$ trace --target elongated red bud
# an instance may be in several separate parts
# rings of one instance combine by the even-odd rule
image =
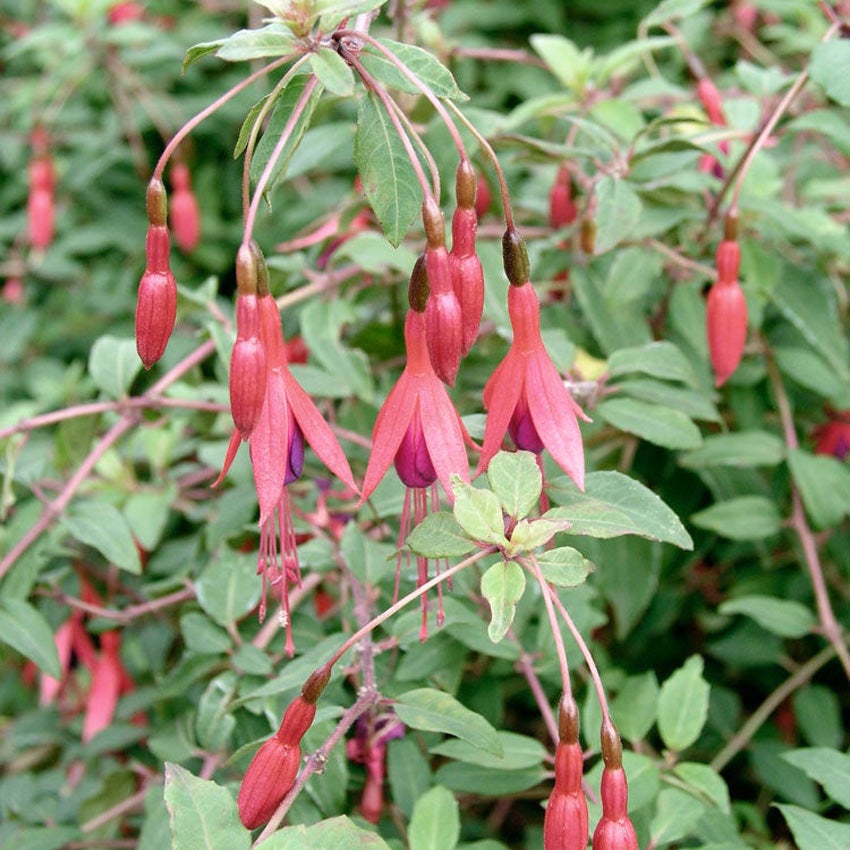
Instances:
[[[175,323],[177,298],[176,283],[172,274],[146,270],[141,279],[139,287],[135,321],[137,351],[146,369],[150,369],[163,355]]]
[[[200,239],[200,212],[197,200],[191,187],[191,181],[188,167],[183,163],[175,163],[171,171],[171,177],[173,189],[170,204],[170,212],[171,224],[177,243],[184,252],[190,252],[196,247]]]
[[[29,184],[31,189],[50,191],[54,190],[55,180],[52,161],[48,153],[44,153],[31,160],[29,164]]]
[[[146,201],[149,224],[163,227],[167,225],[167,194],[163,182],[157,178],[152,178],[149,182],[146,193]]]
[[[146,270],[166,274],[170,273],[170,241],[167,228],[162,225],[150,225],[146,237]]]
[[[476,197],[478,185],[478,180],[474,169],[470,161],[464,158],[460,162],[456,174],[456,200],[458,207],[474,210],[476,203]]]
[[[433,249],[445,246],[445,226],[442,212],[433,197],[429,197],[423,202],[422,209],[423,224],[426,236],[428,247]]]
[[[266,389],[266,354],[260,338],[259,323],[259,309],[257,295],[237,295],[236,317],[237,336],[231,355],[229,382],[231,412],[234,423],[244,441],[249,438],[260,416]]]
[[[316,711],[316,703],[305,700],[303,696],[298,696],[288,706],[276,735],[277,739],[283,743],[294,745],[299,744],[304,735],[310,727],[315,717]]]
[[[29,243],[33,248],[44,249],[48,247],[53,240],[55,229],[55,219],[54,198],[52,189],[36,188],[31,188],[28,198],[27,209]]]
[[[430,359],[435,372],[442,381],[453,387],[456,378],[463,346],[463,318],[461,308],[453,286],[451,265],[448,253],[443,245],[436,248],[427,247],[425,254],[425,261],[430,292],[425,309],[426,337]]]
[[[476,254],[464,257],[451,256],[451,266],[453,287],[460,306],[462,323],[462,337],[461,356],[465,356],[471,348],[478,336],[485,297],[483,268]]]
[[[511,285],[521,287],[530,280],[530,265],[524,239],[514,227],[509,227],[503,235],[502,242],[503,264],[505,273]]]
[[[255,829],[268,822],[294,783],[301,758],[301,749],[299,744],[284,743],[277,736],[273,736],[262,745],[251,762],[241,784],[237,800],[240,821],[248,829]]]
[[[550,227],[557,229],[573,223],[577,216],[577,210],[572,198],[572,189],[569,169],[564,165],[558,169],[555,181],[550,192],[549,205],[549,217]]]
[[[430,292],[425,255],[424,251],[417,258],[412,269],[409,281],[408,292],[408,300],[410,308],[416,312],[421,313],[425,312]]]
[[[702,77],[697,84],[697,95],[706,112],[711,123],[718,126],[725,126],[726,123],[723,111],[721,95],[719,91],[711,79],[707,77]]]
[[[715,386],[722,386],[737,368],[742,357],[747,335],[747,305],[742,289],[737,281],[718,281],[709,290],[706,313],[708,344],[713,368],[715,373]]]
[[[479,219],[485,215],[490,208],[492,201],[492,195],[488,184],[483,175],[479,175],[477,185],[475,208],[476,213]]]
[[[593,850],[638,850],[638,840],[632,823],[628,816],[628,791],[626,775],[622,767],[612,768],[604,767],[601,782],[601,797],[603,813],[593,835]]]

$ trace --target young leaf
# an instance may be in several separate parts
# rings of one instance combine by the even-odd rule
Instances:
[[[542,474],[539,468],[534,454],[525,450],[515,452],[499,452],[491,460],[487,469],[487,476],[490,487],[499,499],[504,513],[516,519],[522,519],[535,507],[542,491]]]
[[[330,93],[343,97],[352,96],[354,89],[354,76],[350,67],[337,52],[328,48],[322,48],[312,54],[310,60],[312,69],[318,79]]]
[[[476,548],[475,542],[467,536],[452,513],[441,511],[427,516],[407,537],[406,544],[416,554],[429,558],[447,558],[463,556]]]
[[[361,100],[354,149],[354,159],[367,198],[387,238],[394,247],[399,245],[419,212],[422,202],[422,190],[407,154],[385,110],[375,95],[370,94]]]
[[[460,835],[460,820],[457,801],[451,793],[444,787],[437,785],[425,793],[415,804],[408,829],[408,841],[410,850],[454,850]]]
[[[702,657],[694,655],[690,657],[686,663],[663,683],[658,699],[658,728],[665,745],[676,752],[684,750],[696,741],[707,719],[709,692],[709,686],[702,676],[704,664]]]
[[[592,562],[587,559],[576,549],[564,546],[546,551],[535,557],[545,579],[552,584],[561,587],[574,587],[584,582],[588,576],[595,568]]]
[[[293,51],[294,38],[290,29],[281,21],[276,21],[262,28],[254,30],[240,30],[222,41],[216,53],[218,57],[231,62],[244,61],[262,58],[284,56]],[[199,57],[193,56],[192,61]]]
[[[431,53],[417,46],[403,43],[384,38],[379,40],[397,59],[439,98],[447,98],[461,102],[469,98],[459,89],[451,72]],[[388,87],[414,94],[421,94],[421,89],[411,81],[380,51],[372,45],[366,44],[361,55],[361,61],[371,75]]]
[[[494,643],[500,642],[507,632],[513,622],[517,602],[521,599],[525,589],[526,581],[524,572],[518,564],[512,561],[493,564],[481,577],[481,593],[488,601],[491,611],[491,616],[487,634]]]
[[[637,481],[617,472],[595,472],[585,478],[585,490],[582,494],[567,478],[558,478],[551,486],[552,494],[561,505],[545,513],[543,517],[571,522],[570,533],[606,538],[629,534],[634,534],[664,542],[669,542],[684,549],[693,549],[693,541],[676,515],[658,496]]]
[[[228,791],[214,782],[198,778],[179,765],[166,762],[164,795],[170,818],[173,850],[247,850],[251,843],[250,832],[241,825],[234,799]]]
[[[30,659],[45,673],[55,679],[60,679],[62,672],[53,634],[48,624],[39,611],[23,600],[8,598],[0,602],[0,640],[17,650],[25,658]]]
[[[538,518],[533,520],[522,519],[515,525],[508,545],[505,550],[507,555],[512,557],[521,552],[531,552],[549,542],[558,531],[566,531],[569,527],[569,523],[564,521],[554,521],[550,519]]]
[[[449,694],[432,689],[423,688],[407,692],[399,697],[393,707],[400,720],[406,725],[415,729],[445,733],[462,739],[479,748],[498,755],[502,754],[502,748],[495,729],[480,715],[469,710]]]
[[[507,542],[504,533],[504,523],[501,505],[497,496],[489,490],[481,490],[465,483],[457,476],[453,476],[452,486],[455,499],[453,510],[454,516],[465,533],[475,540],[504,546]]]
[[[594,253],[601,254],[609,250],[630,236],[640,220],[643,207],[639,197],[626,181],[610,176],[604,176],[599,181],[596,188],[597,207],[594,219],[597,226]]]

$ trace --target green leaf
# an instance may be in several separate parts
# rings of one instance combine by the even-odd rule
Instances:
[[[708,4],[711,0],[663,0],[656,8],[645,17],[641,23],[641,30],[647,29],[669,21],[688,17],[699,11]]]
[[[361,100],[354,149],[354,159],[367,198],[389,242],[394,246],[398,246],[419,213],[422,202],[422,189],[402,144],[385,110],[372,93]]]
[[[246,148],[255,124],[263,110],[271,94],[267,94],[254,104],[248,112],[242,123],[234,149],[233,157],[236,159],[241,155]]]
[[[783,753],[781,757],[804,772],[808,776],[823,786],[825,792],[834,800],[846,809],[850,809],[850,755],[825,747],[812,747]]]
[[[142,364],[138,356],[134,339],[105,335],[98,338],[92,346],[89,357],[89,372],[98,388],[111,397],[116,399],[125,398]]]
[[[416,554],[429,558],[450,558],[462,556],[474,550],[477,544],[465,534],[452,513],[441,511],[425,517],[407,537],[406,544]]]
[[[547,751],[536,739],[514,733],[498,731],[498,738],[502,748],[502,753],[499,757],[491,752],[479,749],[462,740],[456,739],[447,739],[429,749],[430,753],[492,769],[507,771],[541,767]]]
[[[537,505],[542,489],[542,474],[539,468],[534,454],[525,450],[515,452],[498,452],[491,460],[487,469],[487,476],[490,487],[499,499],[504,513],[516,519],[524,518]]]
[[[258,29],[243,29],[223,40],[216,53],[219,58],[232,62],[244,61],[262,58],[284,56],[291,53],[294,55],[294,37],[290,29],[281,21],[276,21]],[[188,55],[183,68],[187,67]],[[196,48],[202,48],[206,45],[197,45]],[[194,56],[192,61],[199,57]]]
[[[203,57],[216,52],[224,43],[227,39],[217,39],[219,40],[195,44],[187,50],[181,69],[181,73],[185,74],[186,71],[190,66]]]
[[[746,595],[724,601],[718,608],[719,613],[724,615],[743,614],[750,617],[765,629],[782,637],[791,638],[799,638],[809,634],[817,624],[817,619],[811,611],[800,602],[761,595]]]
[[[15,848],[22,850],[61,850],[71,844],[80,840],[82,835],[77,827],[59,826],[57,827],[24,827],[0,834],[3,850],[11,850]]]
[[[613,50],[607,55],[597,60],[594,75],[597,85],[605,85],[614,74],[623,75],[631,71],[645,54],[671,46],[675,44],[675,40],[669,36],[654,36],[656,37],[642,38],[629,42]]]
[[[524,572],[518,564],[512,561],[493,564],[481,577],[481,593],[487,599],[491,612],[488,635],[495,644],[502,640],[513,622],[517,604],[525,591],[526,581]]]
[[[236,719],[230,711],[230,706],[236,691],[237,677],[231,670],[212,679],[199,699],[195,721],[195,729],[198,742],[204,749],[214,752],[222,750],[227,746],[236,724]]]
[[[548,518],[568,520],[571,524],[570,533],[606,538],[629,534],[636,534],[651,539],[672,543],[684,549],[693,549],[693,541],[676,515],[656,494],[635,480],[616,471],[590,473],[586,478],[584,494],[566,478],[557,478],[558,486],[552,485],[552,493],[560,503],[559,507],[551,509],[544,516]]]
[[[809,72],[811,79],[821,87],[831,99],[843,106],[850,106],[850,45],[844,39],[835,39],[816,45],[810,57]]]
[[[212,623],[209,618],[199,611],[192,611],[182,616],[180,620],[181,632],[187,648],[194,652],[202,654],[217,654],[225,652],[231,647],[232,641],[228,634],[220,628]]]
[[[264,170],[292,115],[306,88],[310,75],[300,74],[290,80],[275,106],[270,117],[266,129],[256,147],[251,163],[251,181],[256,184]],[[313,88],[298,117],[281,152],[276,161],[266,186],[265,193],[270,193],[275,183],[285,175],[288,166],[312,120],[313,115],[323,93],[323,86],[319,83]]]
[[[440,732],[460,738],[479,748],[498,755],[502,754],[502,748],[495,729],[480,715],[468,709],[450,695],[440,691],[424,688],[407,692],[399,697],[394,706],[395,712],[403,723],[410,727],[427,731]]]
[[[729,813],[731,809],[729,791],[725,781],[719,774],[708,765],[690,762],[681,762],[674,767],[673,772],[688,785],[691,792],[717,807],[725,813]]]
[[[643,208],[640,199],[630,185],[621,179],[605,175],[598,181],[596,188],[596,198],[597,204],[594,219],[597,226],[594,249],[595,254],[602,254],[614,247],[631,235],[639,222]]]
[[[697,823],[705,813],[705,805],[694,796],[676,788],[663,788],[658,796],[655,814],[652,819],[650,830],[652,846],[661,846],[683,839],[694,832]]]
[[[124,508],[124,513],[132,533],[142,547],[149,551],[153,551],[161,541],[169,516],[171,506],[177,496],[177,488],[170,484],[166,489],[158,491],[139,491],[130,496]]]
[[[439,98],[447,98],[461,102],[469,98],[459,89],[452,74],[434,55],[418,46],[383,38],[377,40],[386,48]],[[402,72],[373,45],[365,44],[360,58],[366,70],[387,87],[419,95],[421,89],[407,78]]]
[[[549,542],[557,532],[569,529],[569,523],[562,521],[557,521],[541,518],[537,518],[532,520],[522,519],[515,525],[508,545],[505,549],[505,555],[512,557],[523,552],[531,552]]]
[[[594,564],[583,556],[581,552],[573,548],[564,546],[548,550],[538,555],[536,559],[546,581],[560,587],[574,587],[583,583],[589,574],[595,569]]]
[[[250,832],[240,824],[235,801],[228,791],[214,782],[198,778],[177,764],[166,762],[164,795],[170,818],[173,850],[248,850],[251,843]]]
[[[616,351],[608,358],[608,370],[612,377],[638,372],[658,378],[669,380],[681,381],[695,387],[699,385],[692,366],[677,346],[669,342],[653,342],[646,345],[627,348]]]
[[[656,721],[659,687],[655,673],[649,672],[627,678],[619,688],[611,706],[612,714],[616,720],[618,729],[623,738],[629,741],[639,741],[644,739]]]
[[[361,583],[373,586],[377,585],[382,579],[394,567],[388,559],[394,554],[391,546],[371,539],[354,523],[347,523],[340,539],[340,553],[347,566]]]
[[[788,460],[791,473],[798,488],[807,512],[815,526],[821,530],[837,525],[846,514],[850,513],[850,469],[836,458],[829,456],[816,456],[802,449],[789,450]]]
[[[671,449],[692,449],[702,444],[702,437],[699,429],[691,419],[681,411],[629,398],[615,398],[601,403],[595,408],[599,415],[610,424],[623,431],[634,434],[654,444]]]
[[[504,523],[501,505],[497,496],[489,490],[481,490],[463,482],[458,475],[452,475],[452,487],[455,500],[453,508],[453,515],[465,533],[475,540],[498,545],[507,545],[507,540],[504,534]]]
[[[331,93],[343,97],[351,96],[354,91],[354,76],[351,68],[337,52],[328,48],[321,48],[310,56],[310,61],[313,72],[325,88]]]
[[[356,16],[379,8],[386,0],[315,0],[312,8],[316,14],[321,16],[319,27],[321,32],[328,33],[338,28],[341,23],[347,18]]]
[[[831,688],[815,684],[800,689],[793,695],[793,707],[798,726],[804,738],[811,746],[840,748],[844,739],[844,727],[841,714],[841,706],[837,695]]]
[[[592,57],[592,50],[580,51],[574,42],[560,35],[546,34],[535,34],[530,37],[530,43],[552,73],[567,89],[578,95],[582,95],[589,76]]]
[[[489,768],[462,762],[451,762],[439,768],[435,775],[436,781],[457,792],[479,796],[497,797],[515,795],[539,785],[545,780],[546,775],[542,767],[500,771],[496,772]]]
[[[410,850],[453,850],[460,836],[460,820],[457,802],[451,792],[438,784],[429,790],[416,802],[408,829],[408,841]]]
[[[693,655],[663,683],[658,699],[658,728],[665,745],[672,750],[683,751],[697,740],[707,718],[709,694],[709,686],[703,677],[704,662],[700,656]]]
[[[721,416],[711,399],[700,391],[649,379],[628,379],[618,383],[620,393],[648,402],[679,410],[693,419],[715,422],[721,422]]]
[[[691,516],[691,521],[699,527],[708,529],[724,537],[735,540],[761,540],[779,532],[781,528],[781,519],[774,501],[760,496],[743,496],[719,502]]]
[[[774,804],[781,812],[787,821],[799,850],[845,850],[850,844],[850,824],[842,823],[827,819],[796,805],[784,804]]]
[[[138,551],[129,526],[123,515],[111,503],[100,501],[86,501],[74,504],[63,519],[62,524],[71,536],[77,540],[96,549],[110,562],[134,574],[141,574],[141,564]]]
[[[387,773],[389,786],[394,802],[409,820],[416,802],[431,784],[431,775],[428,762],[416,742],[409,737],[389,741],[387,748]]]
[[[255,607],[259,601],[261,590],[261,581],[256,572],[256,555],[236,553],[226,548],[223,553],[206,566],[195,584],[198,601],[206,613],[218,624],[225,627],[235,622]]]
[[[707,436],[700,448],[683,455],[678,459],[681,465],[690,468],[700,468],[714,466],[729,466],[745,468],[763,466],[773,466],[783,462],[785,455],[785,443],[780,437],[769,432],[757,430],[715,434]]]
[[[0,600],[0,640],[17,650],[24,658],[32,660],[44,673],[58,680],[62,673],[53,634],[47,622],[39,611],[23,600],[11,598]]]

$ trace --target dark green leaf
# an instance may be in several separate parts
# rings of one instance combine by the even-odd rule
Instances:
[[[117,399],[126,397],[130,387],[142,365],[136,350],[136,344],[134,339],[104,335],[96,340],[91,349],[89,356],[89,371],[96,385],[110,397]]]
[[[32,660],[44,673],[56,679],[60,678],[62,673],[52,631],[39,611],[21,599],[8,598],[0,602],[0,640],[17,650],[24,658]]]
[[[111,504],[101,501],[75,502],[62,522],[69,534],[77,540],[96,549],[110,562],[132,573],[141,573],[141,564],[138,551],[129,526],[123,515]]]
[[[536,739],[514,733],[501,731],[497,733],[502,749],[501,757],[489,751],[482,750],[460,739],[447,739],[430,749],[431,753],[484,767],[500,770],[514,770],[540,767],[544,760],[546,752],[544,747]]]
[[[691,521],[697,526],[708,529],[722,536],[735,540],[761,540],[779,532],[781,528],[781,519],[774,501],[760,496],[744,496],[719,502],[714,505],[691,516]]]
[[[806,510],[816,527],[824,529],[838,524],[844,516],[850,513],[850,468],[834,457],[820,455],[816,456],[802,449],[794,449],[789,452],[788,461],[792,475],[802,497]]]
[[[221,626],[227,626],[239,619],[255,607],[259,601],[261,589],[261,581],[256,572],[256,556],[252,554],[243,554],[225,550],[221,556],[211,561],[204,569],[195,585],[198,601],[209,616]]]
[[[703,659],[695,654],[685,664],[662,684],[658,702],[658,728],[665,745],[676,752],[684,750],[696,741],[706,721],[708,712],[709,686],[703,677]]]
[[[828,819],[795,805],[785,804],[775,804],[787,821],[799,850],[845,850],[850,844],[850,824],[841,823]]]
[[[722,603],[718,609],[719,613],[727,615],[734,614],[743,614],[750,617],[767,630],[782,637],[791,638],[800,638],[811,632],[817,623],[817,619],[811,611],[800,602],[761,595],[747,595],[730,599]]]
[[[678,461],[687,468],[700,468],[714,466],[754,467],[763,466],[773,466],[782,462],[785,456],[785,442],[775,434],[764,431],[739,431],[706,436],[700,448],[682,455]]]
[[[698,446],[703,442],[699,429],[689,417],[680,411],[633,399],[623,398],[615,398],[601,403],[595,409],[601,417],[619,429],[636,435],[654,444],[673,449],[690,449]]]
[[[821,784],[828,795],[846,809],[850,809],[850,755],[825,747],[814,747],[783,753],[782,758],[801,770],[812,779]]]
[[[638,372],[662,379],[680,381],[696,387],[698,382],[692,366],[677,346],[669,342],[654,342],[647,345],[617,350],[608,359],[608,368],[612,377]]]
[[[450,71],[432,54],[418,46],[383,38],[378,41],[391,52],[395,57],[439,98],[447,98],[461,102],[469,98],[458,88],[455,80]],[[387,87],[411,93],[418,94],[421,90],[373,45],[366,44],[360,58],[368,71]]]

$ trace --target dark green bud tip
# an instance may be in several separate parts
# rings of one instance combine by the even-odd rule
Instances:
[[[456,179],[456,200],[459,207],[467,209],[474,208],[476,199],[477,185],[477,177],[474,169],[470,161],[464,158],[460,162],[457,170]]]
[[[269,278],[267,265],[262,251],[255,241],[251,240],[249,244],[249,248],[254,258],[256,265],[256,292],[258,296],[264,296],[269,294]]]
[[[559,706],[559,737],[562,743],[569,744],[578,742],[579,724],[579,712],[575,701],[572,695],[564,694]]]
[[[622,746],[619,734],[616,728],[610,718],[605,718],[602,723],[600,735],[602,752],[604,765],[608,768],[616,769],[622,767]]]
[[[433,197],[427,197],[423,203],[422,211],[423,224],[429,248],[435,248],[445,246],[445,227],[442,212]]]
[[[301,695],[303,700],[310,704],[315,704],[318,700],[328,683],[331,673],[331,668],[328,664],[312,672],[308,678],[302,688]]]
[[[238,250],[236,260],[236,277],[238,293],[241,295],[256,295],[258,282],[257,261],[256,257],[250,246],[243,243]]]
[[[412,270],[409,283],[408,293],[408,297],[410,308],[416,312],[421,313],[425,311],[426,305],[430,290],[427,272],[426,262],[424,252],[417,257]]]
[[[738,235],[738,213],[736,208],[734,208],[729,210],[725,218],[724,225],[724,240],[727,241],[733,242],[737,241]]]
[[[505,232],[502,239],[503,261],[505,273],[511,285],[522,286],[530,280],[530,266],[527,251],[524,240],[515,227],[509,227]]]
[[[150,224],[156,226],[166,226],[167,222],[167,195],[165,187],[162,181],[156,178],[152,178],[149,183],[146,194],[147,213]]]

